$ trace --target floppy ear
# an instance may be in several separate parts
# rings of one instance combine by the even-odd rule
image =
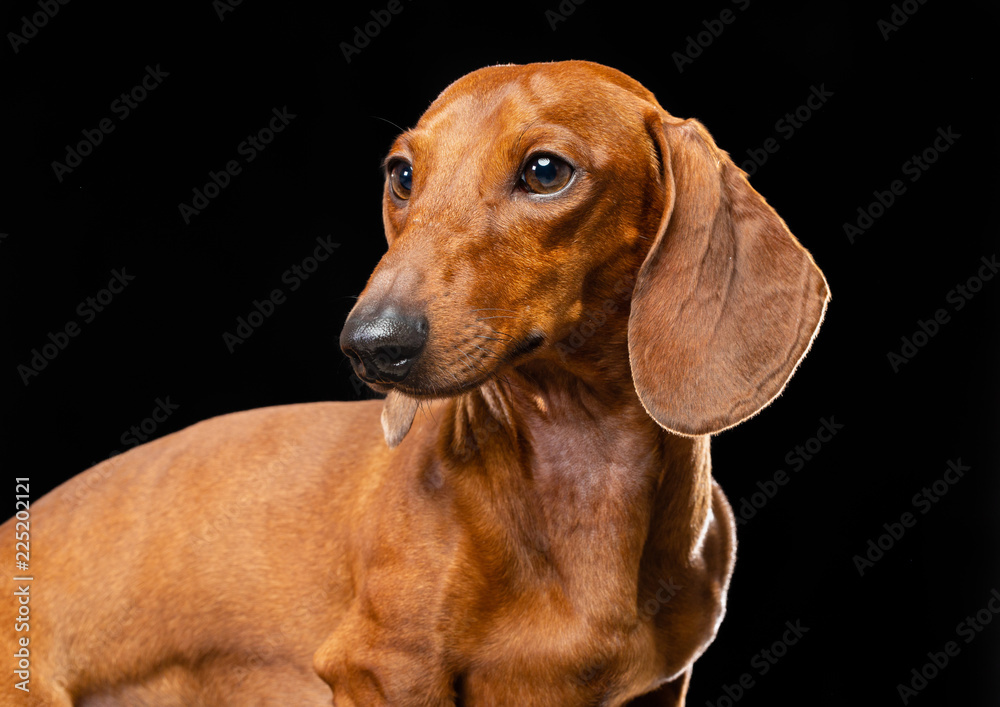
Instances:
[[[746,176],[714,142],[704,127],[695,120],[682,121],[660,112],[646,123],[660,154],[660,183],[651,187],[663,190],[664,211],[655,240],[638,274],[632,300],[628,336],[630,359],[635,387],[648,413],[665,429],[685,435],[711,434],[731,427],[756,413],[779,394],[812,343],[830,298],[824,276],[775,211],[748,183]]]

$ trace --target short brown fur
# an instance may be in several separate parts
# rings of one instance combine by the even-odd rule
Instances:
[[[413,194],[404,204],[385,191],[384,217],[389,246],[351,316],[391,303],[422,312],[431,326],[427,345],[407,378],[396,385],[376,385],[388,400],[273,407],[214,418],[115,457],[69,481],[32,506],[31,693],[0,692],[0,703],[24,705],[331,705],[361,705],[436,706],[683,705],[694,661],[711,643],[722,620],[735,551],[733,514],[711,474],[709,435],[747,419],[777,396],[812,342],[829,298],[825,280],[807,253],[699,122],[672,118],[640,84],[615,70],[585,61],[483,68],[450,85],[389,153],[414,164]],[[561,155],[577,168],[565,192],[540,200],[516,189],[523,162],[539,150]]]

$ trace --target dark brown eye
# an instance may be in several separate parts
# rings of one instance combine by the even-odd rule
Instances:
[[[521,177],[523,183],[528,191],[539,194],[549,194],[557,192],[564,188],[568,183],[573,174],[573,168],[563,160],[552,155],[544,154],[534,157],[529,161]]]
[[[409,198],[412,186],[412,177],[413,173],[412,166],[405,161],[399,160],[392,164],[389,171],[389,178],[390,186],[394,194],[400,199],[405,200]]]

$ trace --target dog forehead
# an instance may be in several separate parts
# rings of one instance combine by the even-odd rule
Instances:
[[[510,64],[484,67],[459,78],[443,91],[437,102],[454,99],[454,94],[467,92],[488,91],[513,83],[533,88],[539,98],[547,94],[557,94],[564,97],[574,94],[579,97],[592,96],[594,91],[608,91],[616,94],[615,89],[627,92],[635,97],[652,103],[656,102],[652,93],[636,80],[618,70],[595,62],[572,60],[564,61],[532,63],[520,65]]]
[[[453,132],[457,137],[478,126],[490,126],[494,133],[519,133],[534,124],[562,125],[587,137],[599,135],[607,138],[620,130],[629,130],[639,125],[651,110],[661,110],[654,96],[638,82],[617,70],[593,62],[567,61],[518,65],[502,65],[486,67],[465,75],[446,88],[421,117],[413,132]]]

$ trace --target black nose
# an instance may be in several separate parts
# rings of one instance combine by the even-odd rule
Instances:
[[[341,334],[340,342],[342,350],[348,356],[357,375],[367,382],[400,382],[406,377],[422,350],[428,334],[428,325],[425,318],[403,315],[390,306],[373,317],[349,317]]]

